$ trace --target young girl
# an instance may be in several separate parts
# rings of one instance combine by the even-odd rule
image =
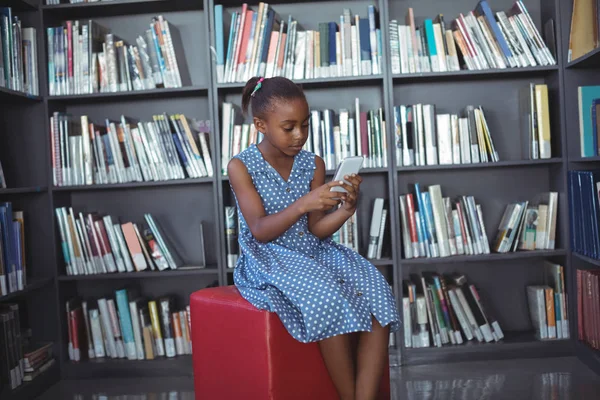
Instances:
[[[382,275],[372,264],[355,252],[329,238],[356,212],[361,179],[358,175],[346,176],[344,181],[325,183],[325,167],[322,158],[302,149],[308,137],[310,112],[303,92],[295,83],[283,77],[265,78],[254,77],[247,82],[243,92],[242,105],[244,113],[251,106],[255,128],[265,136],[259,145],[252,145],[229,162],[228,173],[236,201],[240,223],[239,242],[241,251],[234,274],[234,281],[243,297],[258,308],[277,313],[289,333],[300,342],[318,342],[327,369],[342,400],[375,399],[384,368],[390,329],[395,332],[399,327],[399,316],[390,286]],[[333,186],[343,186],[348,193],[331,192]],[[326,213],[340,205],[334,212]]]

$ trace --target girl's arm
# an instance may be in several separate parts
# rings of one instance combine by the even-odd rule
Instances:
[[[230,184],[236,196],[242,214],[253,236],[260,242],[270,242],[283,234],[305,214],[310,211],[317,209],[322,210],[327,210],[338,204],[338,201],[332,199],[330,188],[339,185],[339,183],[331,183],[311,191],[308,195],[302,197],[283,210],[277,213],[266,215],[261,199],[243,162],[234,158],[228,163],[228,172]]]
[[[321,210],[310,212],[308,216],[308,224],[310,232],[320,239],[324,239],[330,236],[340,229],[340,227],[355,213],[355,202],[352,207],[342,207],[331,213],[327,214]],[[325,181],[325,167],[323,159],[319,156],[315,156],[316,169],[311,184],[311,190],[322,186]],[[353,187],[346,184],[341,185],[349,192],[355,193]]]

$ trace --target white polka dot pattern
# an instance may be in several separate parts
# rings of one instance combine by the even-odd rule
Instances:
[[[352,250],[336,243],[330,237],[322,241],[310,233],[306,214],[280,237],[270,243],[263,243],[256,240],[249,230],[238,205],[240,255],[234,273],[234,281],[243,297],[258,308],[277,313],[289,333],[297,340],[305,343],[317,341],[340,334],[359,331],[371,331],[371,314],[383,327],[389,324],[392,331],[399,329],[399,316],[391,288],[381,273],[367,260]],[[266,213],[271,214],[281,211],[309,191],[315,168],[315,154],[303,150],[295,158],[290,176],[287,183],[272,166],[266,162],[257,147],[253,145],[235,157],[244,163],[262,200]]]

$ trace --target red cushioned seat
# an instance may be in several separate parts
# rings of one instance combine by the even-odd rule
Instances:
[[[190,304],[191,310],[193,361],[196,399],[214,400],[334,400],[338,397],[321,356],[317,343],[304,344],[294,339],[287,331],[276,314],[257,309],[243,298],[235,286],[202,289],[192,294]],[[389,368],[386,367],[380,388],[380,400],[390,400]]]

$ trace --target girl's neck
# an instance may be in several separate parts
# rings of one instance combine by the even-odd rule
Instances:
[[[289,167],[294,161],[294,157],[288,155],[284,153],[280,150],[272,145],[265,137],[257,146],[266,160],[277,169],[280,167],[285,168]]]

